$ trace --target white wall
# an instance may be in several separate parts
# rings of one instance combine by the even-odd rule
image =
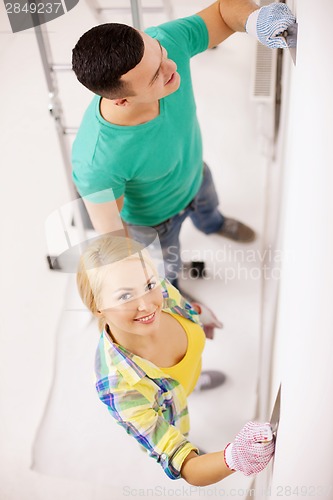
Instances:
[[[280,288],[274,375],[282,380],[282,395],[281,418],[276,449],[274,473],[270,498],[290,497],[333,498],[333,312],[333,223],[333,135],[333,43],[331,34],[333,15],[333,0],[299,0],[296,5],[299,26],[297,64],[295,68],[291,68],[291,80],[286,135],[283,213],[281,234],[284,254],[283,270]],[[321,494],[320,487],[324,489],[325,496]]]

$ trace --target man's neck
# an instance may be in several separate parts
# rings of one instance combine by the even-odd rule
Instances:
[[[142,124],[152,120],[159,115],[159,101],[151,103],[137,104],[132,104],[129,106],[117,106],[110,100],[102,98],[100,102],[100,112],[103,118],[110,123],[122,126],[132,126]]]

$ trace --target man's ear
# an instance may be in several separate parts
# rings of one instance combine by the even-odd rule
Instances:
[[[119,106],[127,106],[129,104],[126,98],[122,98],[118,99],[113,99],[112,101],[114,105]]]

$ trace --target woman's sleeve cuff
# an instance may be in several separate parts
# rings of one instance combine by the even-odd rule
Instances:
[[[232,457],[232,451],[233,445],[232,443],[228,443],[224,450],[224,460],[227,467],[229,469],[233,471],[235,471],[234,464]]]

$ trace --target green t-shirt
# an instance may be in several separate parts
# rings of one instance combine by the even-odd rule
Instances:
[[[73,146],[72,156],[73,170],[73,178],[80,195],[96,203],[110,201],[124,195],[124,204],[121,214],[124,221],[128,223],[151,226],[156,225],[175,215],[185,208],[197,193],[201,184],[203,167],[202,140],[197,118],[190,71],[190,58],[208,48],[208,32],[205,24],[201,17],[195,15],[146,29],[146,33],[160,42],[168,52],[168,57],[176,62],[182,83],[176,92],[160,100],[160,114],[151,121],[135,126],[121,126],[112,124],[103,119],[100,113],[100,96],[95,96],[85,114]]]

